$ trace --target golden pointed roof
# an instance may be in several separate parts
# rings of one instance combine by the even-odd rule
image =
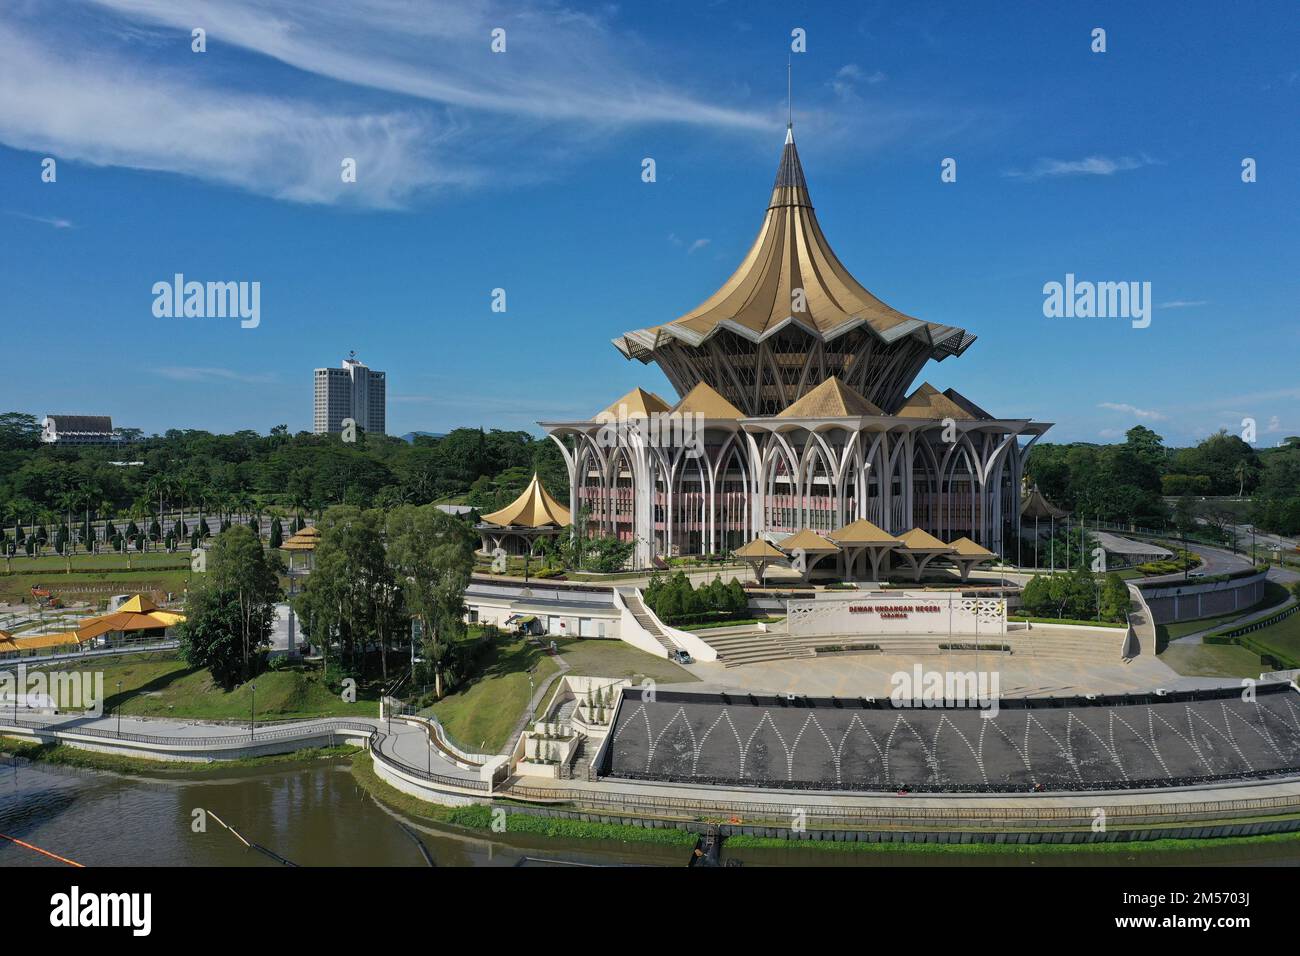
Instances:
[[[898,537],[900,544],[908,550],[921,551],[949,552],[953,549],[947,544],[919,528],[914,528]]]
[[[786,557],[785,553],[763,538],[759,537],[734,550],[733,554],[738,557],[747,558],[771,558],[780,559]]]
[[[694,347],[724,326],[753,341],[759,341],[789,323],[797,324],[819,338],[865,324],[887,343],[911,334],[946,354],[960,353],[975,339],[960,328],[925,322],[891,308],[860,284],[834,254],[817,221],[792,133],[788,131],[772,193],[759,234],[736,270],[720,289],[697,307],[666,324],[625,335],[614,342],[628,357],[657,347],[662,337],[674,337]]]
[[[744,413],[706,383],[701,381],[671,410],[675,412],[701,414],[706,419],[717,419],[736,420],[747,417]]]
[[[776,417],[781,418],[843,418],[884,415],[882,410],[841,381],[837,376],[831,376],[815,388],[780,412]]]
[[[923,382],[904,402],[902,406],[894,413],[897,417],[932,419],[950,418],[956,420],[974,420],[977,416],[945,394],[940,392],[927,382]]]
[[[560,505],[545,489],[541,483],[539,476],[535,473],[525,491],[510,504],[500,510],[482,516],[482,522],[503,527],[542,527],[548,525],[563,527],[572,524],[569,510]]]
[[[807,553],[827,553],[841,551],[839,545],[817,533],[810,530],[804,529],[782,540],[779,547],[788,554],[797,549],[801,549]]]
[[[158,606],[152,602],[149,598],[141,594],[136,594],[117,608],[117,612],[153,613],[159,610]]]
[[[849,524],[828,534],[830,538],[841,545],[856,546],[874,544],[897,544],[899,539],[885,531],[873,523],[865,519],[857,519]]]
[[[997,557],[995,553],[985,548],[967,537],[961,537],[949,543],[949,545],[955,553],[954,557],[967,558],[981,558],[985,559]]]
[[[666,412],[670,410],[669,403],[656,394],[637,387],[618,399],[595,416],[594,420],[636,417],[648,417],[654,413]]]

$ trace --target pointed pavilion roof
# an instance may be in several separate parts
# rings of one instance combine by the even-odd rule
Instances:
[[[986,559],[998,557],[995,553],[985,548],[967,537],[963,536],[949,543],[949,547],[953,550],[955,558],[979,559]]]
[[[551,525],[562,527],[572,524],[569,510],[560,505],[544,488],[536,472],[526,489],[512,503],[497,511],[482,516],[482,522],[503,527],[530,527],[535,528]]]
[[[873,523],[865,519],[858,519],[841,528],[829,533],[829,537],[840,545],[849,546],[874,545],[892,545],[897,544],[899,539],[885,531]]]
[[[963,395],[952,388],[944,389],[943,395],[968,412],[976,419],[992,420],[994,416]]]
[[[736,420],[747,417],[744,413],[708,384],[701,381],[685,395],[671,411],[694,414],[702,414],[705,419]]]
[[[117,612],[153,613],[159,610],[158,606],[143,594],[136,594],[118,607]]]
[[[934,348],[935,358],[963,352],[976,338],[960,328],[922,321],[891,308],[860,284],[834,254],[816,218],[792,132],[788,130],[770,200],[757,237],[734,274],[706,301],[667,324],[627,333],[613,342],[629,359],[655,349],[666,336],[697,347],[723,326],[756,343],[793,322],[823,340],[864,324],[887,343],[911,334]],[[792,312],[793,291],[802,289],[806,310]]]
[[[763,559],[767,558],[780,559],[786,557],[785,553],[777,548],[764,538],[758,537],[741,547],[734,550],[733,554],[738,557],[756,559]]]
[[[777,414],[777,418],[846,418],[883,415],[882,410],[844,383],[836,376],[832,376]]]
[[[900,545],[910,551],[946,553],[953,550],[951,546],[919,528],[914,528],[899,537]]]
[[[594,420],[599,420],[603,417],[614,418],[625,417],[648,417],[654,413],[670,411],[669,403],[656,394],[637,387],[619,398],[596,416]]]
[[[826,553],[837,552],[842,549],[834,542],[813,531],[804,529],[782,540],[780,544],[781,551],[789,553],[800,547],[805,553]]]
[[[1049,502],[1035,484],[1030,491],[1024,495],[1021,507],[1021,517],[1049,519],[1065,517],[1071,513],[1066,510],[1058,507]]]
[[[927,382],[923,382],[904,402],[893,414],[898,417],[932,419],[951,418],[955,420],[975,420],[977,416],[947,395],[939,391]]]

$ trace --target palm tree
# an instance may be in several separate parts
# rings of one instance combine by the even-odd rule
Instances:
[[[1239,488],[1238,499],[1244,496],[1244,484],[1250,472],[1247,462],[1244,458],[1238,461],[1233,470],[1233,475],[1239,479]]]
[[[72,547],[71,524],[71,514],[78,510],[78,506],[85,492],[80,490],[68,490],[59,494],[57,500],[66,517],[67,534],[64,545],[65,567],[65,573],[71,574],[71,555]]]

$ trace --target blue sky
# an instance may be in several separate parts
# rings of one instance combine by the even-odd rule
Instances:
[[[852,12],[787,2],[695,2],[585,6],[533,3],[285,0],[0,0],[0,312],[8,334],[4,410],[98,414],[147,430],[310,428],[312,368],[336,364],[350,351],[389,376],[389,432],[588,417],[636,384],[672,395],[658,369],[625,361],[608,342],[619,333],[674,319],[711,293],[738,264],[759,227],[785,132],[785,66],[793,28],[806,30],[807,52],[793,55],[795,133],[821,224],[837,253],[865,286],[902,312],[976,332],[973,348],[922,373],[939,388],[953,386],[996,414],[1057,422],[1051,439],[1109,441],[1141,422],[1180,444],[1254,417],[1262,445],[1300,431],[1300,176],[1300,13],[1294,2],[1150,4],[854,4]],[[261,325],[247,330],[231,319],[155,318],[151,286],[180,272],[190,279],[261,282]],[[1042,285],[1069,274],[1096,281],[1150,281],[1155,308],[1149,329],[1122,319],[1044,318]],[[357,158],[358,182],[341,182],[341,158]],[[957,183],[940,182],[940,161],[957,159]],[[192,28],[207,29],[207,53],[191,52]],[[1107,52],[1090,52],[1092,28],[1106,28]],[[1242,158],[1257,160],[1258,182],[1241,182]],[[489,51],[492,28],[506,29],[506,53]],[[57,182],[40,181],[43,157],[57,159]],[[508,312],[491,312],[491,290],[506,289]],[[657,182],[641,182],[642,158],[656,159]]]

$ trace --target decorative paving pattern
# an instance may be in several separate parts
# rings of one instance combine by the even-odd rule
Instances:
[[[1258,687],[1255,701],[1243,701],[1240,689],[1097,698],[1041,698],[1003,701],[996,716],[985,718],[974,708],[895,708],[888,700],[798,699],[658,692],[655,701],[643,701],[639,690],[626,691],[601,774],[632,779],[827,790],[964,792],[979,791],[1028,792],[1180,786],[1216,780],[1300,773],[1300,696],[1287,684]]]

